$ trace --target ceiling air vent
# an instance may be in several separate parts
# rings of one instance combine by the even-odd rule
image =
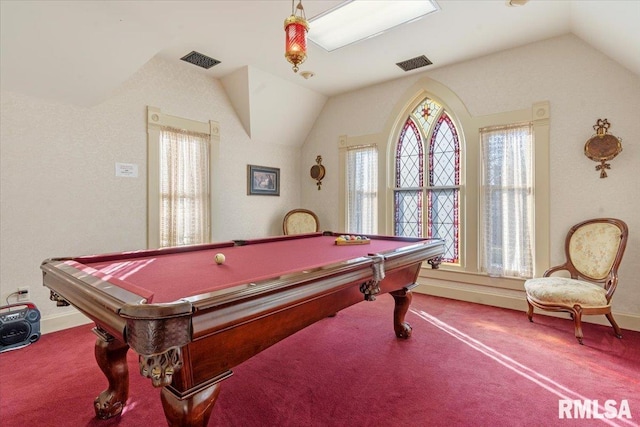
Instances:
[[[400,68],[406,72],[412,70],[433,64],[426,56],[422,55],[422,56],[417,57],[400,62],[396,63]]]
[[[205,69],[209,69],[214,66],[221,62],[217,60],[195,51],[194,50],[180,59]]]

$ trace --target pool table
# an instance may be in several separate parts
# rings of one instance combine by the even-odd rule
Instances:
[[[108,382],[108,387],[94,401],[97,418],[106,419],[120,414],[127,400],[129,381],[126,354],[130,347],[139,355],[140,374],[151,379],[153,385],[161,388],[161,400],[169,426],[203,426],[207,424],[223,380],[230,377],[232,368],[281,340],[306,327],[360,301],[374,301],[377,294],[390,293],[395,301],[393,320],[395,335],[400,338],[409,338],[412,328],[404,321],[422,262],[427,261],[433,269],[438,267],[445,246],[442,240],[377,236],[349,244],[337,244],[335,232],[319,233],[100,255],[47,259],[42,264],[43,284],[50,289],[52,299],[60,305],[72,305],[95,322],[95,357]],[[225,254],[225,262],[217,264],[214,258],[217,253]]]

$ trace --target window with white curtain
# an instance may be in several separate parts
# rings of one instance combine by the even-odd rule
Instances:
[[[534,206],[533,177],[533,129],[530,123],[509,126],[484,128],[480,130],[481,144],[481,219],[482,245],[481,249],[482,269],[491,276],[514,277],[533,277],[533,210]]]
[[[346,230],[349,223],[347,157],[348,149],[376,144],[378,148],[377,232],[381,234],[440,238],[445,241],[445,251],[439,270],[422,266],[420,278],[435,278],[450,283],[471,285],[468,292],[475,292],[475,286],[519,290],[525,277],[541,275],[550,265],[549,240],[549,135],[550,106],[548,101],[535,102],[528,108],[473,117],[455,93],[438,83],[425,78],[396,103],[392,118],[381,132],[364,135],[340,135],[337,142],[339,153],[339,190],[340,228]],[[433,291],[439,292],[448,286],[437,284]],[[457,289],[446,295],[459,294]]]
[[[201,134],[168,127],[163,127],[160,134],[160,247],[179,246],[203,243],[208,241],[210,233],[210,209],[209,166],[210,162],[209,135]]]
[[[212,241],[220,226],[213,221],[213,210],[217,203],[218,188],[220,131],[216,121],[203,122],[166,114],[156,107],[147,106],[148,164],[147,201],[148,205],[147,220],[147,242],[149,248],[198,244]]]
[[[348,147],[346,154],[347,202],[347,232],[355,234],[377,234],[377,220],[378,216],[377,209],[378,163],[378,154],[376,145],[366,146]]]

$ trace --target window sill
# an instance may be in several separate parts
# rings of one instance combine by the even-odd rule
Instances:
[[[485,273],[461,271],[462,270],[452,270],[442,266],[438,269],[433,269],[428,265],[423,265],[420,272],[419,277],[427,279],[434,279],[465,284],[478,285],[496,288],[522,291],[525,278],[491,277]]]

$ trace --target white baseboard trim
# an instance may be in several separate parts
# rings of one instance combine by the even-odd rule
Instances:
[[[86,324],[92,323],[92,320],[81,313],[77,311],[69,313],[44,317],[41,320],[41,333],[44,334],[55,332],[66,329]]]
[[[492,306],[526,312],[528,308],[524,291],[519,291],[469,284],[463,284],[429,278],[422,278],[418,279],[419,286],[414,288],[414,292]],[[613,315],[620,328],[640,332],[640,316],[635,314],[617,312],[613,310]],[[604,315],[589,315],[582,318],[583,322],[611,326]],[[535,309],[534,316],[543,315],[569,319],[568,313],[558,312],[549,312]]]

